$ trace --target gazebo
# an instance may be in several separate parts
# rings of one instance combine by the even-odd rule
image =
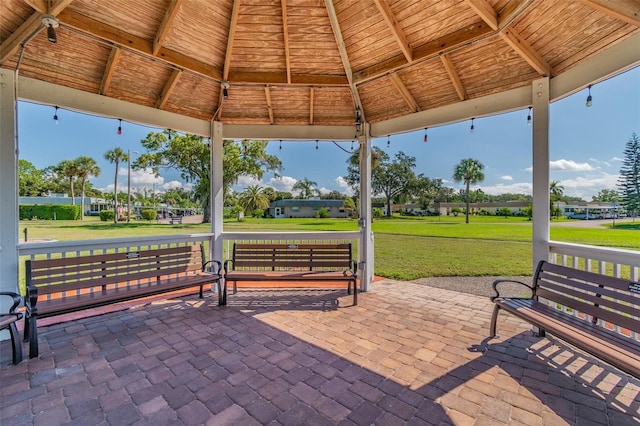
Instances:
[[[132,240],[47,244],[19,244],[17,205],[17,166],[20,142],[17,129],[18,99],[204,136],[212,138],[212,225],[210,234],[176,236],[171,241],[210,240],[212,257],[220,258],[224,241],[245,238],[282,238],[278,235],[239,235],[223,232],[222,149],[223,139],[358,140],[360,147],[361,197],[359,231],[348,233],[296,233],[294,239],[341,238],[358,240],[359,267],[363,272],[362,289],[366,291],[373,273],[373,236],[371,230],[371,139],[519,109],[532,108],[534,215],[533,228],[534,264],[553,255],[590,260],[603,272],[607,264],[630,269],[635,280],[638,276],[640,253],[552,242],[549,237],[549,103],[640,64],[640,6],[636,0],[439,0],[135,0],[3,0],[0,6],[0,271],[0,290],[16,291],[21,256],[131,246]],[[157,244],[170,239],[152,238],[136,244]]]

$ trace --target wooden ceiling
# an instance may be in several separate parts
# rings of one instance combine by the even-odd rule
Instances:
[[[522,87],[543,76],[556,77],[614,45],[640,32],[640,1],[634,0],[188,0],[0,0],[0,66],[14,70],[19,62],[19,75],[204,120],[216,119],[225,124],[257,124],[335,126],[354,125],[356,107],[360,107],[367,122],[375,123]],[[60,23],[55,44],[49,42],[41,24],[44,13],[56,16]],[[221,82],[229,82],[228,99],[222,96]]]

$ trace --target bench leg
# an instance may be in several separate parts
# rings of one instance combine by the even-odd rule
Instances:
[[[500,306],[496,304],[495,306],[494,304],[494,309],[492,314],[490,326],[490,338],[494,338],[496,335],[497,319],[500,308]]]
[[[38,341],[37,326],[36,321],[36,317],[32,316],[27,319],[27,325],[29,328],[29,358],[35,358],[39,356]]]
[[[22,342],[19,336],[19,334],[16,326],[16,322],[14,322],[9,325],[9,330],[12,343],[12,358],[13,364],[19,364],[22,360]]]
[[[217,281],[217,282],[219,301],[219,306],[225,306],[227,302],[227,291],[226,280],[223,284],[222,279],[221,279]]]
[[[233,294],[237,294],[237,282],[235,281],[233,281]]]
[[[356,306],[357,304],[357,294],[358,292],[356,283],[354,280],[353,285],[354,300],[353,305]]]

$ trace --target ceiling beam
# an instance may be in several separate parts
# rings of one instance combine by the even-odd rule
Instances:
[[[105,70],[99,91],[99,94],[105,95],[109,88],[111,84],[112,79],[114,75],[120,53],[119,47],[113,46],[108,61],[106,65]]]
[[[36,10],[29,18],[0,45],[0,65],[16,53],[22,44],[29,39],[34,36],[43,28],[42,23],[42,14],[47,13],[54,16],[59,15],[73,0],[56,0],[49,9],[46,1],[39,1],[29,2],[30,6]]]
[[[615,1],[607,0],[578,0],[583,3],[612,17],[640,28],[640,8],[637,0],[619,0]]]
[[[500,29],[503,29],[509,26],[539,0],[510,0],[504,8],[499,12],[498,17],[498,24]]]
[[[230,66],[232,54],[234,39],[235,41],[235,33],[237,28],[237,24],[241,0],[237,0],[233,2],[233,7],[229,27],[227,43],[225,54],[225,58],[223,68],[222,79],[228,81],[229,81]]]
[[[542,76],[546,76],[551,77],[555,76],[555,72],[551,66],[544,60],[540,54],[531,47],[527,41],[511,28],[507,28],[499,33],[503,40],[509,45]]]
[[[391,73],[389,77],[393,84],[396,88],[412,112],[417,112],[421,110],[417,102],[406,86],[400,78],[396,73]]]
[[[270,93],[270,89],[268,86],[264,88],[266,99],[267,108],[270,122],[270,124],[274,125],[274,118],[272,105]]]
[[[467,99],[466,91],[462,82],[461,81],[453,63],[449,55],[444,53],[440,58],[451,81],[461,101]]]
[[[497,13],[490,4],[487,3],[486,0],[466,0],[466,2],[476,13],[476,14],[494,30],[498,30],[498,17]]]
[[[228,80],[233,84],[258,85],[270,85],[274,86],[283,85],[301,86],[344,87],[350,87],[345,76],[331,75],[301,75],[293,74],[291,77],[291,83],[287,83],[287,76],[285,72],[279,72],[231,72],[228,76]]]
[[[315,90],[312,86],[310,89],[310,113],[309,124],[312,125],[313,125],[314,121],[314,98]]]
[[[291,85],[291,71],[290,58],[288,30],[287,15],[287,7],[286,0],[281,0],[282,10],[283,32],[284,43],[285,55],[285,60],[287,79],[287,83]]]
[[[411,48],[402,30],[399,26],[391,9],[385,0],[373,0],[384,19],[392,34],[399,46],[403,54],[408,62],[412,62],[412,53]]]
[[[171,94],[173,90],[177,84],[179,79],[183,72],[179,70],[173,70],[173,71],[164,87],[162,92],[156,103],[156,108],[163,109]]]
[[[153,43],[153,51],[152,53],[154,56],[158,54],[160,49],[162,46],[170,28],[183,0],[171,0],[170,4],[164,16]]]
[[[494,31],[484,22],[477,23],[420,46],[413,49],[413,63],[407,63],[406,58],[402,55],[398,55],[371,67],[361,70],[354,74],[354,80],[356,84],[361,84],[375,79],[384,75],[430,59],[485,38],[494,36]]]

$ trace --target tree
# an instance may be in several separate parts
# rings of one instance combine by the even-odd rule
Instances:
[[[593,202],[610,203],[616,203],[620,201],[620,196],[616,190],[610,189],[603,189],[591,198]]]
[[[343,202],[343,208],[348,211],[349,211],[349,216],[352,216],[354,211],[356,207],[354,200],[350,197],[346,197]]]
[[[19,159],[18,164],[18,192],[19,196],[41,196],[46,190],[44,175],[42,171],[37,169],[31,162],[23,159]]]
[[[386,200],[387,212],[387,216],[392,216],[391,205],[394,198],[401,198],[410,195],[412,189],[415,182],[416,177],[413,171],[415,167],[416,163],[415,157],[407,156],[404,152],[400,151],[395,155],[394,161],[389,161],[389,157],[385,154],[382,159],[378,167],[372,171],[372,189],[375,194],[383,194]]]
[[[293,185],[292,190],[296,191],[300,191],[300,198],[305,199],[311,198],[313,196],[319,194],[318,188],[316,190],[317,183],[305,177],[301,180],[299,180]]]
[[[78,174],[78,166],[75,160],[64,160],[55,167],[55,171],[58,175],[67,179],[69,187],[72,200],[72,205],[75,205],[75,195],[74,180]]]
[[[640,208],[640,139],[634,132],[626,144],[624,152],[624,157],[620,171],[620,175],[618,181],[618,187],[621,197],[621,203],[634,218]]]
[[[111,164],[115,164],[114,185],[114,223],[117,223],[118,219],[118,212],[117,208],[118,204],[117,189],[117,180],[118,176],[119,164],[124,161],[129,161],[128,155],[121,148],[117,147],[109,151],[104,154],[104,158],[110,162]]]
[[[194,198],[203,206],[204,214],[203,221],[209,223],[211,219],[210,202],[210,181],[209,177],[210,163],[210,147],[202,137],[193,135],[181,135],[168,131],[163,132],[151,132],[140,142],[148,152],[137,158],[133,165],[134,169],[149,168],[156,174],[162,169],[170,168],[179,170],[183,179],[194,184]],[[247,176],[261,179],[266,171],[279,171],[282,167],[281,161],[277,157],[266,153],[267,141],[245,140],[239,143],[232,140],[224,140],[223,145],[223,184],[225,198],[231,193],[231,186],[238,181],[239,176]]]
[[[350,185],[354,192],[358,195],[360,188],[359,150],[356,150],[347,160],[347,176],[344,177],[345,181]],[[379,147],[372,147],[371,152],[371,167],[372,173],[379,167],[382,161],[389,158],[387,154]]]
[[[557,181],[550,181],[550,213],[552,217],[555,211],[554,206],[554,202],[559,201],[563,195],[564,187]]]
[[[474,184],[483,181],[485,177],[483,172],[484,166],[477,160],[470,158],[464,159],[455,167],[453,178],[455,182],[464,182],[466,187],[466,211],[465,213],[466,217],[465,221],[469,224],[469,208],[470,188],[470,184]]]
[[[86,156],[81,156],[75,160],[77,168],[77,175],[81,185],[81,220],[84,220],[85,190],[86,182],[89,176],[99,176],[101,171],[95,160],[93,158]]]
[[[270,204],[267,196],[264,192],[264,188],[258,185],[254,185],[252,186],[246,187],[244,191],[239,195],[239,202],[240,206],[244,209],[247,215],[252,215],[255,210],[261,210],[268,209]]]

